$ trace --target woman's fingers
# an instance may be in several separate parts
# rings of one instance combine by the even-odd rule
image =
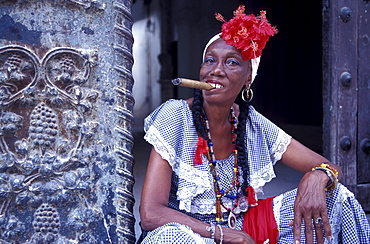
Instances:
[[[323,244],[324,243],[323,234],[323,220],[321,216],[320,215],[316,215],[313,219],[313,224],[316,234],[317,243],[319,244]]]
[[[325,186],[327,179],[324,177],[323,172],[316,172],[312,171],[305,174],[299,185],[294,207],[294,220],[293,229],[294,239],[296,243],[300,243],[300,238],[302,221],[304,221],[304,231],[306,243],[313,243],[315,236],[318,243],[323,244],[324,242],[324,236],[329,239],[332,234],[327,212]]]
[[[322,219],[322,225],[324,229],[325,233],[326,240],[327,239],[330,243],[332,236],[332,232],[329,219],[327,212],[328,211],[325,211],[321,213]]]
[[[299,244],[300,243],[301,235],[302,216],[301,212],[295,211],[294,215],[293,226],[293,232],[294,240],[295,244]]]
[[[317,243],[322,244],[324,243],[324,235],[329,242],[332,237],[332,233],[331,228],[328,217],[326,212],[320,213],[322,215],[313,214],[314,217],[303,217],[302,215],[298,216],[298,213],[295,217],[295,219],[290,222],[289,225],[293,226],[293,230],[294,240],[296,244],[299,244],[301,240],[300,238],[301,236],[302,220],[303,218],[304,223],[306,243],[313,243],[314,234],[312,233],[315,231]]]
[[[313,243],[313,232],[312,217],[310,216],[304,218],[305,226],[305,231],[306,243]]]

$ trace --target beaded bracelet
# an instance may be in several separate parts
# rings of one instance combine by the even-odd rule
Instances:
[[[338,171],[328,165],[328,164],[323,163],[321,164],[316,166],[312,168],[312,172],[314,170],[320,170],[326,173],[330,180],[326,186],[325,190],[328,191],[330,191],[336,187],[338,182]]]
[[[222,228],[219,224],[218,226],[220,230],[220,239],[219,244],[222,244],[224,235],[223,232]]]
[[[209,227],[208,225],[206,228],[206,230],[211,232],[211,239],[215,240],[214,239],[215,233],[215,226],[212,222]]]

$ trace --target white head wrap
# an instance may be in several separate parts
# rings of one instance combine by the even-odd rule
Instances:
[[[259,66],[261,56],[258,57],[254,59],[251,59],[252,73],[252,78],[251,83],[252,83],[257,75],[257,71]],[[211,44],[215,41],[221,38],[220,35],[222,33],[218,33],[209,40],[204,49],[203,54],[203,62],[204,60],[204,59],[206,51],[210,44]]]

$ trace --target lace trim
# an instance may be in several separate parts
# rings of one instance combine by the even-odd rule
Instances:
[[[162,138],[160,133],[154,126],[150,126],[147,131],[147,132],[144,137],[144,138],[149,144],[153,145],[156,151],[160,154],[163,159],[168,161],[171,166],[172,167],[175,161],[175,155],[176,155],[174,150],[171,150],[171,148],[167,142]]]
[[[287,149],[287,148],[291,141],[291,136],[281,130],[280,129],[276,140],[271,150],[274,153],[271,155],[271,159],[273,163],[274,164],[281,159],[282,156]]]
[[[329,214],[329,221],[331,226],[332,232],[332,240],[333,241],[329,242],[325,239],[325,244],[333,243],[337,243],[339,239],[338,240],[338,236],[341,230],[341,218],[343,209],[343,205],[346,200],[350,198],[354,198],[354,194],[341,184],[338,184],[337,189],[335,194],[337,195],[336,200],[333,206],[332,210]]]
[[[179,183],[182,181],[178,188],[177,197],[179,201],[179,209],[187,211],[187,212],[205,214],[215,213],[214,203],[214,199],[202,199],[202,201],[191,201],[197,196],[208,191],[213,191],[212,178],[209,170],[200,170],[176,157],[176,153],[164,139],[159,132],[154,126],[150,126],[144,138],[149,143],[153,145],[156,151],[160,154],[163,159],[167,160],[175,173],[179,178]],[[263,186],[274,178],[276,177],[272,164],[267,164],[264,168],[256,170],[250,175],[250,183],[255,189],[256,195],[263,195]],[[283,131],[279,131],[277,139],[272,150],[273,153],[271,157],[274,165],[277,161],[281,159],[282,155],[286,150],[292,138]],[[208,161],[203,158],[203,162]],[[181,185],[186,185],[186,187],[181,187]]]
[[[274,178],[276,177],[273,167],[274,164],[281,159],[282,156],[286,150],[291,141],[291,136],[290,136],[280,129],[276,140],[276,142],[271,149],[272,154],[271,156],[272,164],[268,164],[263,168],[258,170],[254,170],[250,177],[250,183],[255,189],[256,194],[258,195],[262,195],[263,193],[263,186]]]
[[[280,232],[279,226],[280,220],[280,211],[282,204],[283,195],[282,194],[278,196],[276,196],[273,200],[273,209],[274,215],[277,225],[278,231]]]
[[[183,201],[184,204],[182,206],[190,207],[190,211],[189,212],[196,214],[202,214],[206,215],[211,214],[215,214],[216,212],[214,205],[215,205],[215,201],[213,201],[209,199],[203,199],[202,202],[198,201],[193,201],[193,205],[191,205],[191,202],[187,201]],[[180,204],[181,206],[181,203]]]
[[[181,187],[180,183],[177,192],[177,198],[179,201],[179,209],[182,210],[193,213],[208,214],[213,212],[214,207],[214,201],[211,199],[202,199],[202,202],[196,201],[192,201],[195,197],[207,191],[213,191],[212,179],[209,171],[205,171],[199,170],[190,165],[180,163],[181,167],[178,167],[175,171],[179,178],[179,182],[182,181],[186,182],[182,184],[186,185],[186,187]]]
[[[199,195],[192,198],[191,207],[191,213],[208,214],[215,214],[216,212],[215,203],[216,199],[214,193],[213,179],[212,175],[208,166],[207,166],[206,170],[208,173],[208,178],[203,178],[204,181],[203,184],[209,184],[209,188],[203,193],[208,196],[204,196]],[[232,172],[233,168],[231,166],[235,157],[231,154],[227,159],[217,161],[216,170],[218,171],[220,170],[225,172],[225,170]],[[224,205],[229,208],[233,208],[234,200],[230,198],[224,197],[222,200]],[[207,157],[203,155],[202,160],[204,164],[208,165],[208,161]],[[225,208],[221,208],[223,214],[228,212]],[[242,177],[240,184],[244,183]],[[243,169],[239,168],[240,172]],[[225,182],[222,183],[225,184]]]
[[[267,164],[266,167],[262,168],[258,171],[254,171],[250,176],[250,185],[254,188],[257,195],[263,195],[263,186],[267,183],[271,181],[272,179],[276,177],[273,167],[271,164]]]
[[[152,125],[148,130],[144,138],[147,142],[153,145],[155,149],[161,156],[165,160],[167,160],[176,175],[178,176],[179,182],[184,181],[181,183],[187,186],[182,188],[180,184],[177,192],[177,198],[180,202],[179,209],[194,213],[203,213],[203,214],[212,212],[214,202],[212,201],[202,202],[204,203],[194,206],[192,204],[192,199],[196,196],[203,193],[208,190],[213,190],[212,179],[209,170],[205,171],[197,169],[192,165],[190,165],[178,158],[176,159],[175,152],[169,145],[161,136],[159,131]],[[207,205],[212,207],[206,207]]]
[[[188,191],[187,187],[181,188],[179,183],[179,192],[181,192],[182,199],[178,193],[178,198],[180,201],[180,206],[188,208],[190,207],[190,212],[200,214],[214,214],[216,213],[214,192],[213,179],[212,175],[208,166],[206,166],[204,173],[208,176],[200,176],[199,180],[203,181],[199,183],[195,182],[195,187],[203,187],[202,192],[199,192],[199,194],[203,193],[209,196],[214,196],[209,198],[199,195],[202,200],[197,200],[198,196],[192,195],[195,197],[191,197],[187,194],[194,194]],[[233,161],[233,154],[229,158],[223,161],[218,161],[218,165],[216,166],[216,170],[221,166],[224,170],[223,163]],[[233,203],[232,199],[224,198],[223,201],[224,204],[231,207]],[[208,165],[208,161],[207,157],[203,154],[202,159],[203,164]],[[191,182],[194,182],[194,176],[190,175],[187,178],[188,180],[193,179]],[[194,166],[191,166],[195,172],[204,172],[201,170],[194,169]],[[227,210],[222,207],[222,212],[227,212]],[[189,182],[185,183],[189,185]],[[203,188],[206,187],[206,189]]]

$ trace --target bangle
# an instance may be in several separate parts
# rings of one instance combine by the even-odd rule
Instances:
[[[329,180],[326,186],[327,187],[328,187],[334,183],[335,182],[335,178],[333,174],[329,169],[323,168],[317,168],[313,169],[316,170],[323,171],[329,178]]]
[[[330,180],[326,186],[325,190],[328,191],[330,191],[336,187],[338,182],[338,171],[328,165],[328,164],[323,163],[321,164],[316,166],[312,168],[312,171],[317,170],[318,170],[322,171],[326,173]]]
[[[219,244],[222,244],[224,235],[223,232],[223,230],[221,226],[219,224],[218,226],[220,230],[220,239]]]
[[[311,169],[314,170],[318,168],[328,169],[329,170],[336,176],[338,175],[338,171],[332,167],[331,168],[328,164],[324,163],[320,163],[322,164],[316,166]]]
[[[215,240],[214,239],[215,233],[215,226],[212,222],[209,227],[208,225],[206,228],[207,231],[211,232],[211,239]]]

